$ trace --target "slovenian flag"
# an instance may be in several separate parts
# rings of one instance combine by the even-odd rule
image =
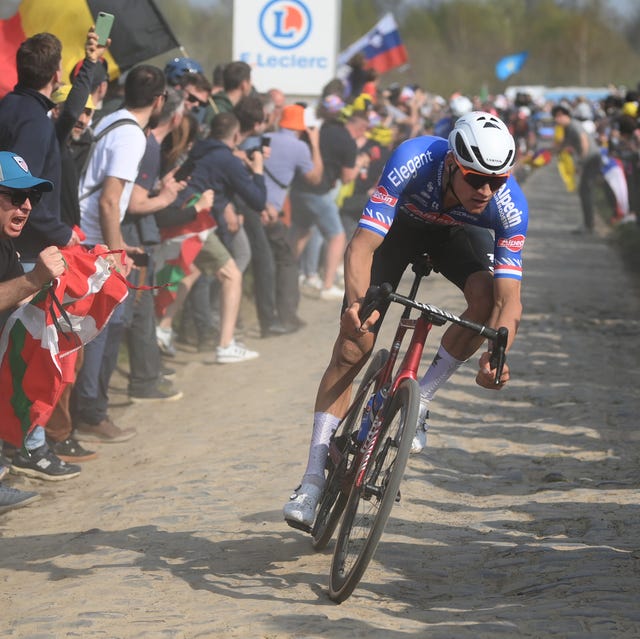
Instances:
[[[381,74],[408,63],[408,54],[402,42],[396,21],[391,13],[387,13],[370,31],[350,46],[338,56],[338,64],[342,66],[347,64],[356,53],[362,53],[366,60],[366,68],[372,68]]]
[[[94,23],[99,10],[115,15],[111,37],[112,43],[106,55],[111,79],[115,79],[124,71],[139,63],[180,46],[163,17],[152,0],[26,0],[0,0],[0,97],[12,90],[16,83],[15,55],[19,46],[26,38],[41,32],[50,32],[57,36],[63,44],[63,80],[68,77],[75,64],[85,56],[84,45],[89,27]]]
[[[520,71],[528,57],[528,52],[524,51],[518,53],[506,56],[499,60],[495,67],[495,72],[498,79],[503,80]]]

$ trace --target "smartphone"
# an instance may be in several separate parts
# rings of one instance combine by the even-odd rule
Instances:
[[[174,179],[179,182],[180,181],[184,181],[189,179],[195,167],[195,161],[191,158],[187,158],[174,174]]]
[[[115,15],[101,11],[98,14],[95,26],[95,31],[98,37],[98,45],[102,46],[106,46],[114,21],[114,16]]]
[[[261,146],[262,148],[266,148],[270,146],[271,140],[272,139],[268,136],[264,136],[264,134],[261,138]]]

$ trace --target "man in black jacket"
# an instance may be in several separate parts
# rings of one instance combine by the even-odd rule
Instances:
[[[54,105],[50,97],[61,81],[61,55],[62,45],[57,37],[48,33],[39,33],[22,42],[16,55],[18,82],[15,88],[0,101],[0,150],[10,150],[24,158],[35,174],[58,185],[61,181],[60,147],[53,122],[47,115]],[[39,253],[46,246],[71,246],[78,243],[78,237],[75,231],[60,220],[60,195],[58,189],[44,194],[39,204],[33,208],[28,224],[15,243],[26,271],[32,269]]]

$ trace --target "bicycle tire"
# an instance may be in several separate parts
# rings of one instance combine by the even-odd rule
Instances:
[[[338,449],[341,455],[341,462],[335,467],[328,457],[328,478],[321,496],[317,513],[311,533],[313,549],[320,551],[324,549],[330,541],[337,526],[348,499],[348,493],[343,489],[347,465],[347,460],[349,449],[353,444],[352,435],[359,427],[363,411],[372,393],[368,389],[372,389],[389,357],[389,350],[380,348],[375,354],[368,366],[355,394],[357,405],[353,404],[336,430],[334,436],[334,443],[338,443]]]
[[[329,595],[332,600],[338,603],[345,601],[357,586],[374,554],[398,493],[408,459],[418,417],[420,392],[418,383],[411,378],[402,381],[385,411],[383,425],[366,468],[361,486],[353,486],[344,511],[331,566]]]

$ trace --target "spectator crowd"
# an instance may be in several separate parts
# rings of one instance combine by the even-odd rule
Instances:
[[[17,54],[18,85],[0,101],[0,311],[3,323],[13,310],[59,274],[64,250],[104,247],[131,289],[99,334],[77,351],[72,379],[66,381],[47,423],[33,424],[21,447],[4,443],[0,466],[0,480],[9,472],[45,480],[64,480],[79,476],[82,464],[95,458],[94,444],[127,442],[137,430],[118,426],[108,414],[111,377],[124,353],[128,358],[128,396],[131,402],[177,402],[184,396],[171,363],[181,349],[197,353],[204,364],[230,365],[259,358],[259,339],[281,339],[306,327],[298,312],[301,295],[338,305],[343,298],[342,263],[344,250],[389,155],[402,141],[425,133],[447,137],[457,117],[476,109],[493,112],[508,124],[516,140],[520,160],[516,174],[522,179],[557,152],[569,158],[573,173],[567,188],[577,188],[584,217],[580,232],[591,233],[600,203],[595,189],[601,187],[611,223],[635,222],[640,212],[638,91],[616,91],[600,102],[570,96],[556,103],[530,95],[477,97],[457,93],[446,99],[415,86],[382,85],[379,78],[354,57],[348,77],[333,79],[305,102],[274,87],[254,87],[249,64],[234,60],[215,68],[210,79],[198,61],[183,57],[168,60],[164,69],[142,63],[113,81],[94,30],[88,30],[84,59],[78,61],[69,77],[61,77],[61,41],[45,32],[23,41]],[[31,503],[39,495],[12,487],[0,482],[0,512]],[[252,334],[246,304],[254,308],[258,329]]]

